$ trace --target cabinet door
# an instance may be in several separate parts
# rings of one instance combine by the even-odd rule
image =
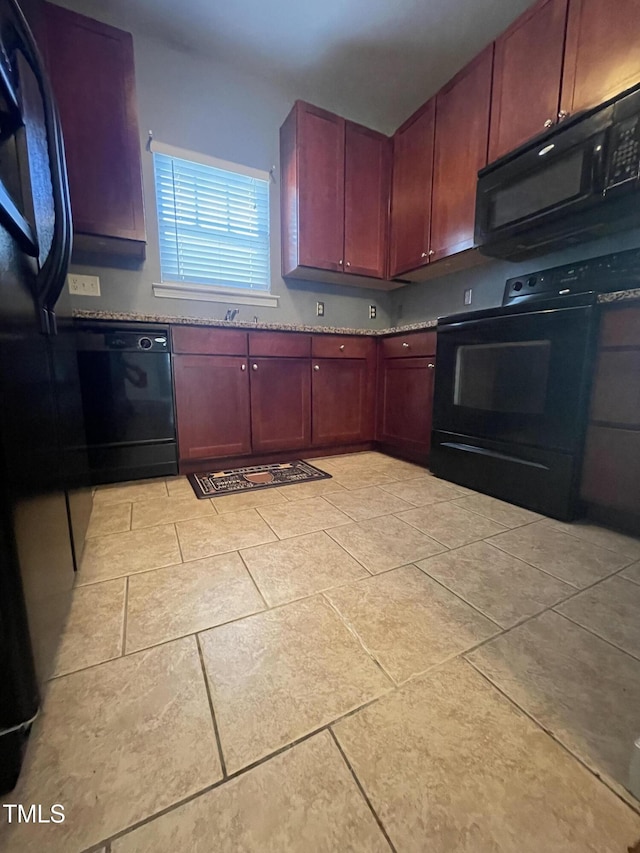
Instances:
[[[373,437],[373,396],[371,392],[369,362],[364,359],[314,359],[312,375],[312,441],[314,445],[333,445],[357,443],[369,440]]]
[[[142,187],[140,144],[136,109],[133,42],[130,34],[54,5],[46,3],[46,50],[51,81],[59,108],[64,136],[75,233],[97,237],[144,242],[146,238]]]
[[[393,171],[391,205],[390,250],[390,277],[396,276],[424,265],[429,261],[435,117],[435,99],[431,99],[427,104],[396,132],[393,138]]]
[[[640,19],[640,0],[570,0],[568,18],[561,102],[562,110],[570,114],[598,104],[640,81],[640,49],[638,45],[638,23]]]
[[[477,172],[487,164],[488,139],[493,53],[493,45],[487,48],[438,93],[436,100],[436,116],[431,235],[432,260],[437,260],[473,247]]]
[[[390,139],[384,135],[357,124],[346,122],[345,151],[344,270],[349,273],[384,278],[386,271],[389,196],[390,188]]]
[[[310,362],[308,358],[252,358],[250,362],[252,445],[254,452],[261,451],[291,450],[308,447],[311,439],[310,418],[311,407],[310,392]]]
[[[307,104],[299,103],[297,115],[298,209],[298,261],[300,265],[327,270],[342,271],[344,240],[344,160],[345,120],[335,115]]]
[[[558,115],[568,0],[541,0],[522,15],[496,40],[491,111],[489,158],[490,162],[509,152],[544,130],[547,122],[555,124]]]
[[[181,460],[211,458],[247,454],[251,451],[249,380],[246,358],[240,357],[196,355],[175,355],[173,363],[178,434],[179,456]]]
[[[423,358],[397,358],[383,360],[380,379],[378,440],[404,449],[427,453],[430,447],[431,435],[435,365],[435,359]]]

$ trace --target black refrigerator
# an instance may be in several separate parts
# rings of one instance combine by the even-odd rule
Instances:
[[[91,506],[91,492],[88,483],[73,327],[70,313],[62,295],[71,249],[71,216],[62,138],[57,113],[40,55],[23,13],[14,0],[2,0],[0,7],[0,794],[12,789],[18,777],[25,740],[40,705],[43,688],[51,671],[58,640],[68,612],[76,565],[79,560]]]

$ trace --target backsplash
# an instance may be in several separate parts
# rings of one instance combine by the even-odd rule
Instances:
[[[391,293],[391,325],[403,325],[471,310],[489,308],[501,305],[506,279],[527,272],[532,272],[622,250],[640,247],[640,228],[577,246],[573,249],[535,258],[525,262],[513,263],[502,261],[489,260],[486,264],[423,283],[413,284]],[[464,292],[472,288],[472,306],[464,306]]]

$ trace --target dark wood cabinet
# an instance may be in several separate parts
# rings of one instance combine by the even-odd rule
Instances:
[[[306,103],[298,101],[280,130],[282,276],[368,286],[388,289],[385,281],[387,257],[388,207],[390,185],[390,142],[388,137]]]
[[[345,120],[331,113],[298,100],[281,129],[281,173],[282,249],[283,275],[293,274],[300,266],[331,271],[342,271],[344,240],[344,164]]]
[[[640,0],[616,0],[615,4],[607,0],[570,0],[569,7],[562,86],[561,109],[569,114],[594,106],[638,82],[640,78],[640,50],[638,46],[638,23],[640,19]]]
[[[322,358],[313,360],[312,377],[312,444],[322,446],[357,444],[373,439],[373,401],[369,363],[366,359],[340,359]]]
[[[251,453],[250,395],[249,374],[246,357],[209,355],[174,355],[173,360],[179,455],[180,461],[242,455]]]
[[[349,274],[369,276],[382,279],[386,276],[387,260],[388,214],[390,186],[390,139],[382,134],[351,122],[346,122],[345,151],[344,245],[344,271]]]
[[[490,162],[511,151],[557,122],[558,118],[568,0],[540,0],[522,15],[496,40],[491,105],[491,119],[488,158]]]
[[[311,440],[310,358],[276,358],[251,358],[250,363],[252,446],[253,452],[268,452],[280,450],[294,450],[309,447]]]
[[[430,259],[430,232],[433,172],[433,162],[435,119],[435,99],[432,99],[399,128],[393,138],[393,172],[390,223],[390,247],[389,274],[393,277],[427,264]]]
[[[613,306],[603,310],[591,401],[590,416],[587,432],[581,489],[581,497],[586,503],[590,515],[607,523],[625,527],[636,533],[640,532],[640,381],[640,308],[632,306]]]
[[[477,172],[487,164],[488,139],[493,59],[493,45],[490,45],[443,88],[436,97],[436,114],[431,232],[432,259],[436,261],[473,247]]]
[[[427,462],[431,442],[436,340],[436,332],[420,332],[401,336],[397,335],[382,339],[379,354],[377,398],[377,440],[384,449],[421,462]]]
[[[133,40],[130,34],[47,2],[45,8],[45,52],[53,89],[59,108],[65,143],[75,236],[73,248],[103,255],[114,254],[144,257],[146,237],[141,169],[140,140],[136,108]]]

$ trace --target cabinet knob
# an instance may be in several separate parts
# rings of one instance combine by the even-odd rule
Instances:
[[[350,267],[351,265],[351,263],[347,261],[346,263],[346,267]]]
[[[315,366],[314,364],[313,370],[317,372],[318,371],[320,370],[320,366],[316,364]]]
[[[558,120],[561,121],[568,117],[569,117],[570,113],[569,112],[564,110],[560,110],[558,114]]]
[[[341,267],[343,264],[343,259],[340,259],[338,262],[338,263]]]
[[[241,371],[246,371],[246,364],[242,363],[244,364],[241,364]]]
[[[544,123],[544,127],[548,129],[549,128],[551,128],[554,124],[554,123],[553,119],[548,118]]]
[[[429,368],[427,369],[435,369],[435,364],[433,363],[428,363],[427,367]]]
[[[403,348],[409,348],[409,343],[405,342],[403,342],[402,345]]]
[[[258,366],[255,362],[253,365],[252,363],[252,369],[253,371],[257,371],[258,370]]]
[[[421,255],[422,258],[426,258],[428,255],[428,253],[426,252],[422,252]]]
[[[345,349],[345,345],[343,344],[339,346],[339,350],[342,351],[346,350]]]
[[[431,257],[435,254],[435,250],[431,249],[430,249],[428,253],[429,257]]]

